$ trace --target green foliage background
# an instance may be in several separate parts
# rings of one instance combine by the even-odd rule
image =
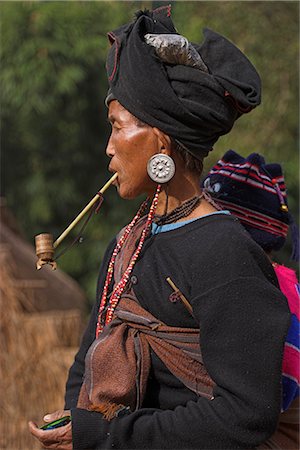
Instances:
[[[106,109],[103,102],[107,89],[105,62],[108,45],[106,33],[133,18],[134,12],[139,9],[161,6],[164,2],[126,2],[122,1],[96,2],[29,2],[1,2],[1,139],[1,189],[29,241],[33,242],[34,235],[47,230],[57,237],[93,196],[109,177],[105,149],[109,131],[106,119]],[[289,191],[289,204],[294,216],[298,218],[298,127],[299,115],[298,100],[299,2],[275,1],[254,2],[250,1],[220,1],[204,2],[172,1],[173,18],[179,32],[195,42],[202,42],[202,29],[206,26],[225,35],[242,49],[252,61],[261,75],[263,83],[263,101],[261,106],[238,121],[230,134],[220,139],[206,162],[205,171],[230,147],[245,156],[253,151],[264,154],[268,162],[280,162],[283,166]],[[78,280],[93,302],[99,264],[108,242],[132,216],[140,200],[129,202],[119,199],[114,189],[110,189],[100,213],[90,222],[85,235],[85,243],[73,249],[60,260],[60,267]],[[290,243],[277,258],[289,265]]]

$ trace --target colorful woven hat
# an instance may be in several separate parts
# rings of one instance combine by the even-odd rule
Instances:
[[[203,186],[215,199],[222,209],[228,209],[238,218],[257,243],[266,251],[279,250],[284,244],[290,227],[292,232],[293,246],[292,259],[299,260],[299,239],[298,228],[289,212],[285,182],[280,164],[274,163],[266,164],[264,157],[254,152],[245,158],[230,149],[212,168],[203,182]]]

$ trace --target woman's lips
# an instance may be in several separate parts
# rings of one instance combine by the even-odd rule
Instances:
[[[113,181],[112,185],[117,186],[119,185],[118,175],[117,178]],[[111,169],[113,168],[109,168],[109,171],[114,174],[118,171]]]

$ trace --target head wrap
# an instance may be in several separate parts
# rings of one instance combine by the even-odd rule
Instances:
[[[286,186],[281,166],[276,163],[266,164],[264,157],[254,152],[245,158],[232,150],[228,150],[224,155],[212,168],[203,182],[203,186],[214,198],[217,203],[224,209],[230,210],[241,222],[254,239],[265,251],[278,250],[284,245],[288,231],[289,226],[291,227],[293,243],[293,259],[299,260],[299,230],[288,210]]]
[[[220,136],[229,132],[237,118],[243,113],[248,112],[260,103],[261,84],[259,76],[254,67],[242,52],[224,37],[209,29],[204,30],[204,42],[200,45],[190,43],[176,32],[170,16],[170,6],[164,6],[151,12],[147,11],[137,13],[135,21],[125,25],[108,34],[111,45],[107,60],[107,72],[110,88],[107,100],[116,99],[130,112],[143,122],[160,129],[178,142],[197,158],[201,159],[206,156]],[[158,47],[168,46],[168,39],[164,40],[162,35],[179,37],[178,43],[171,42],[174,56],[184,48],[188,55],[182,60],[164,58],[163,52]],[[195,59],[195,55],[200,57]]]

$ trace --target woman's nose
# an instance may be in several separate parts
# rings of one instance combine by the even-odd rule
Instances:
[[[115,153],[113,143],[112,145],[112,141],[111,136],[107,144],[106,151],[107,156],[111,158],[113,157]]]

